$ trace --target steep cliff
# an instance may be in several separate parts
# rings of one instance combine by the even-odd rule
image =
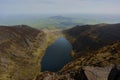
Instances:
[[[15,26],[0,26],[0,80],[32,80],[40,71],[40,59],[42,56],[44,52],[46,45],[46,38],[44,32],[40,30],[35,29],[25,25],[19,25]]]

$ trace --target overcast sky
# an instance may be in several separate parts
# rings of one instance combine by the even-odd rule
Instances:
[[[0,14],[58,14],[56,13],[60,14],[64,14],[68,13],[70,14],[74,13],[81,14],[79,13],[84,14],[82,13],[91,14],[120,14],[120,0],[0,0]]]

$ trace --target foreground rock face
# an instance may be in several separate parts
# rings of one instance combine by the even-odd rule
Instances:
[[[112,66],[102,67],[92,67],[88,66],[84,67],[84,70],[86,75],[88,79],[89,80],[119,80],[120,78],[120,72],[119,65],[117,66],[110,65]]]
[[[42,56],[44,52],[45,46],[45,35],[42,31],[38,30],[35,29],[25,25],[21,25],[17,26],[10,26],[12,27],[4,26],[0,26],[0,80],[31,80],[39,73],[40,69],[40,59]]]
[[[87,75],[88,80],[108,80],[108,76],[112,68],[111,66],[102,68],[100,67],[93,67],[87,66],[83,69],[85,70],[86,77]]]
[[[84,66],[83,69],[78,70],[78,71],[66,73],[62,74],[64,73],[58,73],[48,72],[44,72],[42,73],[38,76],[37,76],[36,80],[119,80],[120,78],[120,69],[117,67],[110,66],[104,67],[96,67],[88,66]]]
[[[65,75],[61,74],[61,75],[56,73],[50,72],[46,72],[48,71],[41,73],[39,74],[41,75],[37,76],[36,80],[73,80],[75,79],[71,78],[69,74],[63,74]]]

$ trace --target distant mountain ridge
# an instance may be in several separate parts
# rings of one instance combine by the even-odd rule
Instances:
[[[72,18],[60,16],[53,16],[48,18],[53,19],[64,20],[72,20]]]

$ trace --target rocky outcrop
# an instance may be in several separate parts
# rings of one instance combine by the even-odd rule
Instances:
[[[36,80],[73,80],[75,79],[71,78],[69,74],[58,74],[53,72],[49,72],[45,71],[47,72],[43,72],[39,74],[41,75],[37,76]]]
[[[85,66],[82,68],[76,71],[72,72],[72,71],[68,73],[60,73],[46,72],[41,73],[39,76],[37,76],[36,80],[119,80],[120,79],[120,75],[119,72],[120,74],[120,69],[118,67],[111,65],[112,66],[102,67],[97,67],[89,66]]]
[[[109,75],[112,68],[112,66],[104,67],[97,67],[87,66],[83,68],[85,69],[84,70],[86,75],[88,79],[89,80],[108,80],[108,75]]]
[[[46,47],[46,38],[44,32],[40,30],[35,29],[25,25],[18,25],[16,26],[0,26],[0,80],[32,80],[40,71],[40,60],[43,54]]]

